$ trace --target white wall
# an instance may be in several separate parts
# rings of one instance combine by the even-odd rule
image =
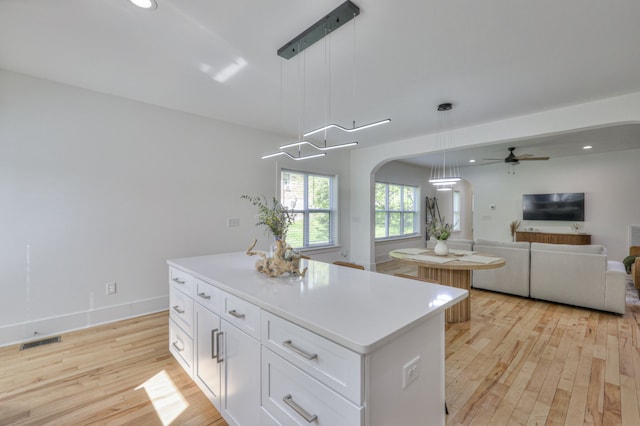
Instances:
[[[262,249],[268,248],[269,240],[255,225],[256,210],[240,195],[275,194],[279,167],[340,174],[340,200],[343,211],[339,239],[349,248],[349,196],[348,155],[308,162],[261,160],[259,155],[270,152],[282,142],[281,137],[200,117],[0,70],[0,272],[1,276],[0,345],[30,338],[36,332],[45,335],[168,308],[167,258],[245,250],[256,236]],[[113,296],[105,296],[106,282],[118,282],[118,293]],[[228,228],[227,218],[239,218],[240,227]]]
[[[510,241],[509,223],[514,220],[522,220],[522,193],[585,192],[585,219],[583,232],[592,234],[592,244],[601,244],[607,247],[609,259],[621,261],[628,253],[628,225],[640,222],[640,197],[636,196],[636,185],[640,180],[640,149],[610,153],[558,158],[543,162],[523,163],[515,167],[516,175],[507,175],[504,163],[463,169],[462,175],[473,184],[475,202],[474,233],[476,238]],[[571,232],[570,225],[574,222],[522,221],[521,229],[533,227],[543,232]],[[496,204],[496,210],[489,209],[491,204]]]

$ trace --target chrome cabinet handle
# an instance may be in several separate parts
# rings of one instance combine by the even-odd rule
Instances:
[[[207,300],[211,299],[211,296],[206,294],[207,293],[201,292],[203,293],[198,293],[198,296],[204,299],[208,299]]]
[[[174,307],[173,305],[173,308],[177,313],[182,314],[185,312],[184,310],[179,307],[179,305],[175,305]]]
[[[216,335],[216,345],[218,349],[217,358],[218,358],[217,361],[218,364],[222,363],[224,360],[222,357],[221,353],[220,338],[224,333],[225,332],[221,332]]]
[[[236,318],[243,319],[245,318],[245,314],[238,313],[235,309],[234,310],[228,311],[228,314],[233,316]]]
[[[187,282],[183,280],[179,280],[181,279],[177,277],[172,279],[174,280],[173,281],[179,284],[184,284]]]
[[[215,353],[215,343],[216,339],[215,336],[218,330],[219,329],[215,329],[211,330],[211,359],[216,359],[218,355],[218,354]]]
[[[184,349],[184,347],[181,347],[177,345],[178,341],[172,343],[173,347],[179,352],[182,352]]]
[[[292,396],[289,394],[283,397],[283,402],[293,409],[297,413],[305,419],[309,423],[314,421],[319,417],[314,414],[310,414],[296,403],[293,401]]]
[[[282,342],[282,345],[288,348],[299,355],[307,359],[308,360],[312,360],[317,358],[319,354],[315,353],[311,354],[299,348],[292,343],[292,340],[287,340]]]

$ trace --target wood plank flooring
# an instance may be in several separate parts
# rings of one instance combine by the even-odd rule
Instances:
[[[155,314],[61,335],[62,342],[20,351],[17,345],[0,348],[0,425],[210,425],[221,426],[226,424],[220,415],[168,352],[168,312]]]
[[[623,316],[543,302],[479,290],[471,290],[471,322],[446,325],[446,393],[449,412],[447,425],[584,425],[640,425],[640,309],[630,305]],[[168,352],[168,314],[164,312],[62,335],[63,342],[19,352],[17,346],[0,348],[0,425],[184,425],[226,425],[223,419]],[[418,274],[411,266],[388,262],[378,267],[379,272]]]
[[[449,410],[447,425],[640,425],[640,307],[629,305],[624,316],[539,301],[487,291],[471,289],[471,321],[464,323],[446,324],[446,398]],[[417,269],[393,261],[378,265],[378,272],[417,275]]]

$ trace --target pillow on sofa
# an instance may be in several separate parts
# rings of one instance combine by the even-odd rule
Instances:
[[[581,245],[559,244],[531,243],[531,249],[534,250],[555,251],[562,252],[580,253],[593,254],[606,254],[606,249],[601,245]]]
[[[531,243],[527,242],[514,242],[498,241],[494,241],[482,239],[478,239],[474,241],[474,245],[481,246],[490,246],[497,247],[514,248],[529,249]]]

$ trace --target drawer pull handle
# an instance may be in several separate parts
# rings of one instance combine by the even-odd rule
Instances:
[[[228,314],[231,315],[236,318],[243,319],[245,318],[245,314],[238,313],[235,309],[229,311]]]
[[[185,284],[186,282],[186,281],[179,279],[181,278],[175,277],[177,278],[173,278],[173,281],[179,284]]]
[[[289,394],[283,397],[283,402],[293,409],[297,413],[305,419],[309,423],[313,422],[313,421],[317,420],[318,416],[314,414],[314,415],[309,414],[309,413],[293,401],[292,396]]]
[[[184,346],[181,346],[183,347],[178,346],[178,341],[172,343],[173,347],[179,352],[182,352],[184,350]]]
[[[184,314],[185,311],[178,306],[180,305],[176,305],[174,306],[173,307],[173,308],[176,312],[180,314]]]
[[[216,333],[218,332],[218,329],[214,329],[212,330],[211,331],[211,359],[215,359],[219,356],[215,352]]]
[[[218,364],[222,363],[224,360],[222,357],[222,355],[220,343],[220,338],[224,333],[225,332],[221,332],[216,335],[216,345],[218,349],[217,358],[218,358],[217,361]]]
[[[312,360],[317,358],[319,354],[315,353],[311,354],[299,348],[292,343],[292,340],[287,340],[282,342],[282,345],[288,348],[299,355],[307,359],[308,360]]]
[[[203,293],[198,293],[198,296],[204,299],[210,300],[211,298],[211,296],[206,294],[207,293],[201,292]]]

